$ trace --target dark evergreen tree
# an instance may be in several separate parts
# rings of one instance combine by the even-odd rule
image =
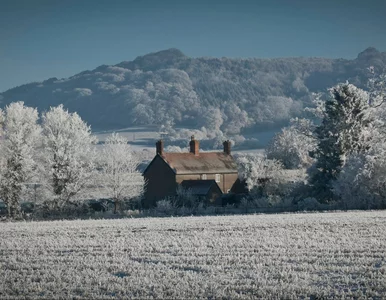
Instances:
[[[355,152],[362,152],[370,147],[371,134],[368,134],[373,121],[367,93],[351,84],[340,84],[330,89],[330,98],[324,103],[323,118],[321,124],[317,127],[315,132],[317,139],[317,148],[314,154],[316,159],[316,163],[310,173],[310,184],[313,186],[314,196],[322,202],[327,202],[333,199],[333,195],[331,189],[331,182],[335,180],[344,164],[348,154]]]

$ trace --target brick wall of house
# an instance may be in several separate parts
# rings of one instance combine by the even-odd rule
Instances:
[[[224,182],[222,190],[223,190],[223,193],[227,193],[232,190],[232,188],[234,184],[238,178],[238,173],[232,173],[230,174],[225,174],[224,177]]]
[[[174,196],[176,191],[177,186],[176,181],[175,174],[170,168],[163,160],[161,157],[157,156],[145,172],[144,177],[147,183],[146,184],[143,203],[143,207],[146,208],[154,207],[157,201],[169,196]]]

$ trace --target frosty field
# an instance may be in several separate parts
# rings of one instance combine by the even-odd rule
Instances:
[[[383,298],[386,294],[386,211],[371,212],[356,212],[300,214],[256,215],[241,216],[103,220],[8,223],[0,223],[0,298],[50,298],[142,298],[245,298],[283,298],[336,297]]]

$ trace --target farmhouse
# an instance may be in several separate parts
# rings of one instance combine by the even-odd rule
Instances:
[[[235,188],[238,186],[238,175],[237,166],[231,154],[231,142],[228,140],[223,143],[224,149],[222,152],[199,152],[199,141],[192,136],[190,143],[190,151],[186,153],[172,153],[164,151],[164,142],[160,139],[156,144],[156,155],[143,173],[144,177],[147,182],[143,204],[144,208],[154,207],[157,201],[169,196],[175,196],[177,187],[181,184],[182,186],[191,190],[193,194],[204,197],[213,203],[221,194],[232,192],[236,192]]]

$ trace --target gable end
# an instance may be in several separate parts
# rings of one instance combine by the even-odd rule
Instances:
[[[176,171],[173,169],[171,167],[158,153],[149,164],[143,172],[143,175],[145,175],[153,163],[155,161],[159,159],[161,159],[162,162],[166,164],[171,171],[175,174],[176,174]]]

